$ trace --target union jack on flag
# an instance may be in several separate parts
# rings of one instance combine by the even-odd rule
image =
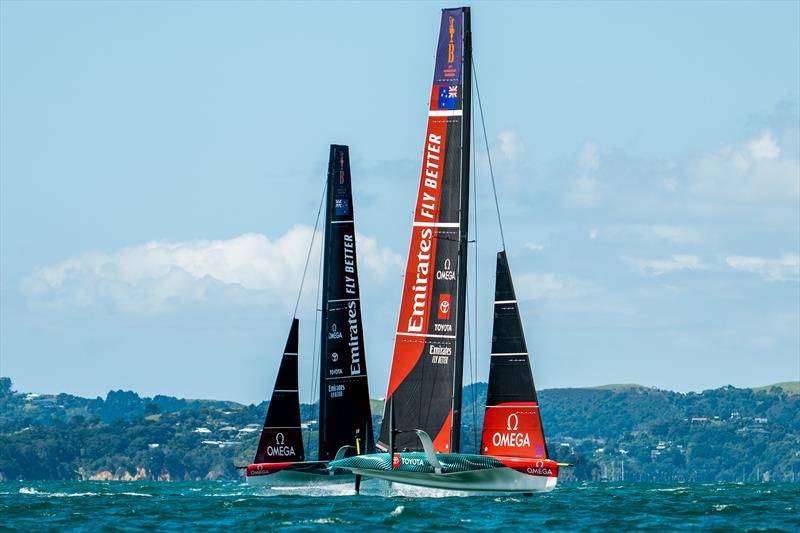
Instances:
[[[453,86],[443,85],[439,87],[438,96],[438,109],[456,109],[458,100],[458,86]]]

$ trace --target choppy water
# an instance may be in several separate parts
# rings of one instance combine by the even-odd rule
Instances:
[[[0,484],[0,530],[39,530],[80,531],[110,530],[141,531],[154,528],[160,530],[268,530],[309,531],[323,529],[346,531],[396,530],[401,531],[514,531],[523,530],[575,531],[679,530],[800,531],[800,484],[684,484],[602,483],[562,484],[553,493],[524,497],[493,496],[445,497],[435,493],[414,497],[401,496],[384,483],[368,482],[361,489],[366,493],[355,497],[350,486],[276,490],[231,482],[166,483],[146,482],[4,482]]]

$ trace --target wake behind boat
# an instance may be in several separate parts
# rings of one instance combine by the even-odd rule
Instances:
[[[326,190],[326,215],[322,281],[320,376],[318,461],[305,461],[299,406],[297,360],[298,346],[298,319],[294,318],[260,439],[254,462],[245,468],[248,483],[291,485],[352,481],[352,475],[347,471],[327,468],[329,460],[374,450],[374,442],[370,406],[359,290],[349,154],[348,146],[331,145]]]
[[[559,464],[548,457],[526,344],[505,250],[498,253],[489,391],[479,455],[460,454],[461,396],[465,331],[469,199],[471,87],[472,76],[470,11],[467,7],[443,10],[441,20],[420,183],[383,422],[377,447],[385,452],[331,461],[331,467],[346,469],[359,476],[367,476],[410,485],[465,492],[539,492],[552,490],[556,486]]]

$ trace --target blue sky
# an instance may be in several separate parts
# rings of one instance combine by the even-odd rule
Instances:
[[[11,376],[19,390],[97,395],[120,387],[144,393],[259,401],[272,389],[324,180],[329,143],[350,144],[371,396],[385,393],[420,165],[440,6],[433,3],[269,3],[1,2],[0,22],[0,374]],[[679,390],[699,390],[723,385],[750,386],[800,378],[800,3],[497,3],[472,3],[475,58],[510,257],[539,388],[631,382]],[[472,280],[470,298],[477,306],[478,377],[487,379],[494,259],[499,243],[483,144],[479,137],[477,165],[477,295]],[[309,398],[315,271],[301,301],[301,381]]]

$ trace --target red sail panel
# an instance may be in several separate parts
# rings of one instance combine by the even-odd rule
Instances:
[[[481,445],[481,455],[546,459],[546,451],[538,405],[534,401],[524,403],[512,403],[488,406],[485,413]]]
[[[428,124],[423,146],[423,159],[389,384],[386,407],[392,402],[398,430],[423,429],[430,435],[438,452],[451,452],[451,432],[453,421],[453,391],[456,384],[455,373],[462,368],[457,359],[463,356],[463,348],[457,340],[463,326],[463,312],[459,314],[459,306],[464,305],[464,285],[458,281],[465,273],[465,265],[460,264],[460,252],[466,241],[466,216],[463,212],[463,202],[468,191],[463,182],[469,154],[464,150],[464,78],[463,71],[465,10],[461,8],[443,10],[429,110]],[[421,445],[414,433],[399,433],[394,441],[396,449],[421,450]],[[384,418],[378,447],[387,450],[389,439],[388,416]]]

